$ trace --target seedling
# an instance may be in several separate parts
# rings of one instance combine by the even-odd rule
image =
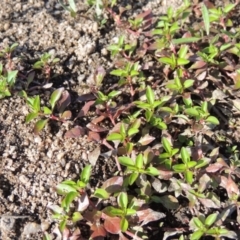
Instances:
[[[16,79],[18,72],[17,70],[13,71],[5,71],[2,64],[0,64],[0,99],[10,96],[11,96],[11,92],[14,85],[16,81]]]
[[[118,196],[117,201],[118,204],[118,208],[112,207],[108,207],[103,210],[104,213],[111,216],[117,216],[121,218],[121,229],[123,232],[127,231],[128,227],[129,227],[129,223],[127,219],[127,217],[135,214],[137,210],[133,209],[133,204],[131,208],[131,204],[128,203],[128,196],[125,192],[121,192]]]
[[[212,213],[214,214],[211,214],[206,218],[202,215],[198,217],[194,217],[190,222],[190,225],[191,227],[194,231],[195,232],[191,235],[190,240],[197,240],[201,239],[202,236],[212,236],[219,239],[219,238],[224,237],[237,237],[235,233],[226,229],[225,227],[218,226],[214,226],[215,221],[216,222],[218,215],[217,213]]]
[[[61,0],[59,0],[59,2],[64,9],[70,13],[71,17],[76,17],[77,11],[75,3],[75,0],[68,0],[69,5],[68,6],[64,4],[63,4]]]
[[[34,133],[37,134],[43,129],[49,120],[65,121],[66,119],[71,118],[71,113],[70,111],[66,111],[61,113],[59,117],[57,117],[53,115],[55,107],[57,103],[60,99],[64,90],[63,88],[59,88],[52,93],[49,101],[50,107],[50,108],[46,106],[41,107],[41,103],[39,95],[38,95],[34,97],[28,97],[25,91],[22,91],[20,95],[25,98],[28,105],[30,109],[30,113],[26,116],[26,123],[28,123],[34,119],[39,117],[43,119],[37,121],[34,128]],[[66,105],[64,101],[63,100],[62,105],[62,110],[63,112]]]
[[[46,80],[47,78],[46,82],[48,82],[50,78],[51,74],[51,69],[53,66],[54,65],[60,61],[60,59],[58,58],[53,58],[51,54],[47,53],[44,53],[40,58],[40,60],[35,63],[34,62],[33,68],[36,69],[41,69],[44,73],[46,76]]]

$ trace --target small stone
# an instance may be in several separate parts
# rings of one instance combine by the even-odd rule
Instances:
[[[107,49],[105,48],[104,47],[101,51],[101,54],[104,56],[106,56],[108,53]]]
[[[41,223],[41,227],[42,231],[47,231],[50,225],[47,221],[45,221]]]
[[[22,175],[19,177],[20,183],[21,181],[24,185],[25,184],[29,183],[29,181],[28,177],[24,176],[26,175]]]
[[[41,231],[41,225],[33,222],[30,222],[26,224],[23,231],[23,235],[28,235],[35,234]]]
[[[9,28],[10,26],[10,23],[8,22],[6,22],[3,27],[3,28],[6,32]]]
[[[14,227],[16,219],[15,219],[10,216],[6,216],[2,215],[1,217],[0,224],[0,229],[7,231],[11,231]]]

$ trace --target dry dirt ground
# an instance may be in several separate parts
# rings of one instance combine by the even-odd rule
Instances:
[[[67,179],[76,179],[83,167],[90,161],[94,166],[91,184],[93,189],[117,169],[113,160],[101,157],[96,161],[92,155],[99,147],[97,143],[92,142],[86,137],[67,139],[63,137],[65,132],[75,124],[83,126],[88,121],[74,122],[67,122],[63,124],[48,125],[37,137],[32,132],[33,124],[25,124],[25,116],[28,111],[25,101],[17,95],[0,101],[0,235],[0,239],[42,239],[42,231],[52,231],[55,224],[51,219],[51,214],[47,207],[49,203],[59,203],[60,199],[54,188],[61,181]],[[108,69],[112,68],[112,63],[106,48],[121,33],[114,27],[100,29],[97,23],[91,19],[92,13],[88,11],[88,6],[80,1],[76,1],[79,13],[76,19],[71,18],[56,0],[2,0],[0,11],[0,47],[3,48],[16,42],[20,44],[13,55],[13,63],[15,67],[21,74],[26,75],[32,70],[32,65],[42,54],[47,52],[59,58],[60,62],[53,69],[56,77],[50,80],[53,84],[50,89],[37,90],[45,102],[54,88],[65,87],[71,94],[72,99],[89,90],[86,86],[86,80],[95,68],[100,65]],[[178,0],[155,0],[129,1],[125,0],[122,4],[130,3],[132,7],[132,14],[139,13],[144,9],[151,9],[155,15],[161,15],[169,5],[178,7],[182,2]],[[81,103],[72,100],[71,108],[76,114],[81,107]],[[44,76],[39,72],[34,76],[36,84],[44,81]],[[21,90],[21,81],[18,86]]]

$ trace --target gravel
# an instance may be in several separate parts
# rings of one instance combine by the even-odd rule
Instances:
[[[28,109],[23,99],[17,95],[0,101],[0,131],[1,135],[0,142],[0,239],[7,239],[33,239],[42,239],[43,231],[51,231],[56,224],[52,224],[51,214],[47,207],[48,204],[58,204],[60,199],[55,190],[55,186],[60,182],[66,179],[77,179],[82,168],[89,162],[94,165],[92,187],[95,187],[108,176],[116,170],[115,162],[110,159],[98,159],[89,153],[99,154],[100,150],[98,144],[88,140],[87,136],[71,139],[64,139],[64,133],[72,127],[72,122],[67,122],[63,124],[48,125],[38,137],[32,133],[33,123],[26,124],[25,119]],[[21,73],[28,73],[33,63],[45,52],[51,53],[56,57],[60,58],[60,62],[53,70],[58,76],[52,80],[55,87],[63,86],[72,92],[74,96],[86,91],[83,87],[84,83],[95,67],[101,65],[107,68],[112,67],[112,62],[108,55],[107,46],[121,33],[113,27],[109,29],[100,29],[97,23],[91,19],[91,13],[89,13],[90,19],[84,17],[79,14],[77,18],[73,19],[62,8],[56,0],[43,1],[39,0],[30,0],[26,1],[16,0],[2,0],[0,11],[0,47],[5,47],[15,42],[19,44],[12,62]],[[182,1],[176,0],[154,0],[150,1],[127,1],[132,5],[134,14],[147,9],[152,9],[154,14],[162,14],[168,6],[179,6]],[[87,5],[79,1],[77,7],[81,13],[87,12]],[[44,75],[40,73],[35,76],[37,82],[45,81]],[[44,102],[48,91],[40,92]],[[74,103],[72,107],[79,110],[81,105]],[[15,56],[21,56],[21,61]]]

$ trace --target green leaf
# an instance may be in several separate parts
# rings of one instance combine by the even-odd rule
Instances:
[[[125,192],[121,192],[118,197],[117,199],[118,203],[118,205],[121,209],[125,211],[127,209],[128,201],[128,197],[126,193]]]
[[[204,23],[205,29],[208,36],[209,34],[210,28],[210,24],[209,13],[207,8],[205,4],[202,4],[202,15]]]
[[[201,239],[201,238],[204,234],[205,233],[201,230],[198,230],[196,231],[191,235],[190,240],[197,240]]]
[[[149,87],[151,86],[147,86],[146,90],[146,94],[147,100],[150,105],[153,105],[155,98],[153,90]]]
[[[113,70],[109,73],[112,75],[121,77],[121,76],[125,75],[126,72],[124,70],[120,69],[115,69],[117,70]]]
[[[65,219],[63,220],[59,223],[59,228],[62,233],[65,228],[67,223],[67,220]]]
[[[56,89],[51,95],[49,103],[50,103],[52,110],[54,109],[56,103],[60,98],[62,94],[62,93],[64,90],[64,88],[58,88],[60,89]]]
[[[158,169],[154,167],[148,167],[144,172],[149,175],[154,176],[159,176],[159,174],[160,174]]]
[[[196,108],[188,108],[184,111],[189,115],[194,117],[198,117],[199,115],[198,109],[197,111]]]
[[[159,59],[159,62],[173,66],[171,65],[175,65],[175,63],[171,58],[167,57],[163,57]]]
[[[178,54],[179,58],[186,58],[186,54],[187,54],[189,48],[188,45],[182,45],[179,51],[178,50]]]
[[[136,214],[136,210],[134,209],[128,208],[126,211],[126,216],[130,216]]]
[[[235,6],[235,4],[227,4],[223,9],[224,13],[229,13]]]
[[[52,114],[52,109],[51,111],[48,107],[44,106],[43,109],[44,114],[48,115]]]
[[[33,113],[29,113],[26,117],[26,118],[25,122],[28,123],[29,122],[38,116],[38,113],[32,112]]]
[[[215,222],[217,218],[218,214],[216,213],[214,213],[210,215],[206,218],[205,223],[205,225],[208,227],[212,226]]]
[[[147,109],[145,113],[145,117],[147,122],[149,122],[151,119],[153,115],[153,112],[151,110]]]
[[[120,128],[120,134],[123,136],[121,137],[126,136],[126,132],[125,125],[124,123],[121,123]]]
[[[188,170],[184,173],[184,175],[186,179],[187,183],[192,184],[193,180],[193,172]]]
[[[128,224],[129,226],[127,219],[123,218],[122,217],[120,225],[121,227],[122,232],[125,232],[128,228]]]
[[[135,182],[139,175],[139,173],[137,172],[132,172],[129,177],[128,179],[129,183],[129,185],[131,185]]]
[[[83,217],[80,212],[74,212],[72,217],[72,221],[75,223],[83,219]]]
[[[124,215],[124,211],[121,209],[119,209],[114,207],[108,206],[110,207],[104,208],[106,209],[108,214],[111,216],[123,216]]]
[[[111,91],[108,95],[108,97],[112,99],[113,98],[121,94],[123,92],[119,91]]]
[[[33,68],[36,69],[42,69],[43,68],[43,64],[42,61],[36,61],[38,62],[34,63]]]
[[[204,226],[202,222],[199,218],[195,217],[193,218],[193,222],[197,228],[202,229],[204,228]]]
[[[125,166],[127,167],[131,166],[129,167],[134,166],[135,166],[135,165],[132,159],[128,157],[118,157],[118,160],[120,164]]]
[[[139,129],[134,128],[130,128],[128,131],[128,136],[130,137],[138,133],[139,131]]]
[[[197,165],[197,162],[195,161],[191,161],[187,163],[188,168],[192,168]]]
[[[182,147],[181,150],[180,155],[181,153],[181,158],[183,162],[183,163],[187,164],[190,160],[190,156],[188,152],[185,147]]]
[[[109,193],[104,189],[99,188],[95,190],[94,195],[95,197],[103,199],[108,199],[109,197]]]
[[[51,236],[46,232],[45,231],[43,238],[43,240],[52,240]]]
[[[207,116],[206,122],[213,123],[211,124],[219,125],[220,124],[219,120],[215,117],[213,116],[209,116],[208,118]]]
[[[45,126],[48,121],[48,119],[44,119],[46,120],[40,120],[35,124],[34,128],[34,132],[35,134],[39,134],[39,133]]]
[[[57,190],[58,194],[65,195],[70,192],[77,192],[76,188],[73,187],[73,186],[63,183],[61,183],[57,185]]]
[[[108,136],[107,137],[106,139],[109,141],[113,141],[117,140],[122,141],[123,139],[122,135],[119,133],[112,133]]]
[[[85,183],[86,184],[88,183],[90,179],[91,173],[92,168],[91,165],[87,165],[87,167],[86,165],[81,173],[80,177],[81,181]]]
[[[135,161],[135,165],[138,169],[142,169],[143,167],[143,155],[141,154],[139,154],[136,159]]]
[[[187,168],[188,167],[184,164],[177,164],[172,167],[174,171],[178,173],[185,172]]]
[[[185,80],[183,84],[185,90],[186,89],[190,87],[193,86],[193,85],[195,81],[191,79],[187,79],[189,80]]]
[[[78,192],[74,191],[75,192],[71,192],[67,193],[67,194],[62,202],[61,206],[67,211],[65,212],[68,212],[70,208],[70,205],[75,198],[79,195]]]
[[[201,38],[194,37],[190,37],[188,38],[184,38],[176,39],[172,39],[172,43],[176,45],[178,44],[182,44],[196,42],[200,40]]]
[[[180,66],[188,64],[190,61],[186,59],[182,58],[177,58],[177,65]]]
[[[167,153],[171,154],[172,150],[172,149],[171,145],[167,138],[163,137],[162,140],[162,144],[164,149]]]
[[[35,112],[39,112],[40,110],[40,98],[38,94],[35,98],[34,98],[32,107]]]
[[[8,71],[7,74],[7,81],[9,86],[13,86],[16,80],[16,79],[18,72],[17,70],[13,71]]]

